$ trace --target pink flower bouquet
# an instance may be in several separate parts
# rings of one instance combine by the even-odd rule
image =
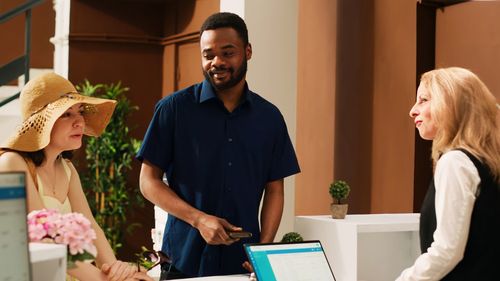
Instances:
[[[80,261],[93,260],[98,252],[93,243],[96,238],[96,234],[87,218],[79,213],[74,213],[62,214],[53,209],[43,209],[30,212],[27,217],[28,221],[28,229],[30,241],[34,242],[45,241],[49,239],[58,244],[63,244],[67,245],[68,252],[67,256],[68,264],[68,268],[74,267],[76,261]]]

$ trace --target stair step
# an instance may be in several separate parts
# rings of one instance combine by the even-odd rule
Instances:
[[[4,142],[18,127],[21,123],[21,117],[20,115],[14,116],[16,115],[10,115],[2,114],[0,117],[0,144]]]
[[[13,95],[19,92],[20,91],[20,87],[16,86],[12,86],[6,85],[8,86],[1,86],[0,89],[0,101]]]
[[[19,99],[15,99],[0,108],[0,117],[5,115],[12,116],[21,116],[20,109],[20,104]]]
[[[21,123],[22,120],[20,110],[20,104],[19,99],[16,99],[1,107],[0,108],[0,143],[3,143],[17,128]],[[24,83],[24,75],[19,77],[18,82],[18,86],[14,86],[10,85],[0,86],[0,101],[20,92]],[[30,79],[34,79],[42,74],[49,72],[53,72],[53,69],[37,69],[30,69]]]
[[[20,116],[20,106],[19,99],[16,99],[12,101],[1,107],[0,108],[0,116],[6,116],[4,115],[13,116]],[[15,94],[19,93],[20,89],[20,87],[16,86],[4,86],[0,87],[0,101],[1,101],[10,97]],[[0,126],[0,128],[2,128],[3,129],[4,128]]]

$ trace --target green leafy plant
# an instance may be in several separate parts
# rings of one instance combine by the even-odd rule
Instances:
[[[113,84],[99,84],[93,85],[86,79],[85,82],[76,88],[83,94],[90,96],[116,100],[117,104],[110,122],[101,136],[96,138],[86,138],[85,147],[87,166],[87,172],[83,174],[82,180],[85,192],[91,208],[97,222],[102,228],[114,251],[121,247],[124,231],[130,231],[139,225],[128,223],[126,217],[127,211],[137,205],[143,205],[143,200],[136,187],[132,188],[127,188],[127,172],[131,170],[132,159],[140,147],[140,141],[129,136],[129,128],[126,123],[128,115],[132,112],[138,110],[138,106],[133,106],[124,94],[129,89],[121,86],[121,83]]]
[[[303,241],[303,239],[301,235],[299,233],[295,232],[288,232],[282,237],[281,242],[299,242]]]
[[[331,184],[329,188],[329,192],[334,202],[334,204],[341,204],[341,200],[343,200],[347,198],[349,194],[350,190],[350,186],[348,185],[346,181],[340,180],[338,180]]]

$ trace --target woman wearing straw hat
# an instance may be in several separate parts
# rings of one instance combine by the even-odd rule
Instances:
[[[17,131],[1,146],[0,171],[17,171],[22,170],[27,172],[27,195],[29,211],[37,210],[45,208],[58,209],[61,213],[80,212],[88,218],[97,235],[95,245],[98,251],[96,262],[101,269],[87,263],[78,263],[76,268],[68,270],[68,274],[80,280],[133,280],[147,278],[145,274],[137,272],[136,267],[117,260],[102,230],[94,219],[83,191],[78,173],[70,161],[71,151],[81,147],[83,135],[97,136],[102,133],[109,121],[114,110],[116,101],[91,97],[80,95],[70,81],[54,73],[48,73],[28,82],[21,92],[20,99],[23,122]]]

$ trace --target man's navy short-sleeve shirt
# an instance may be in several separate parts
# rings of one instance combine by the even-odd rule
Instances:
[[[244,98],[240,105],[232,112],[227,111],[222,102],[216,95],[210,83],[206,80],[200,83],[177,92],[159,101],[137,157],[141,161],[146,160],[163,170],[166,174],[169,186],[182,199],[194,207],[208,214],[223,218],[232,224],[254,233],[251,239],[243,239],[230,246],[215,246],[207,245],[197,230],[181,220],[169,215],[165,229],[162,248],[173,260],[173,265],[187,275],[200,276],[241,273],[245,271],[241,265],[246,259],[242,243],[259,242],[260,232],[258,217],[260,202],[266,183],[292,175],[300,171],[283,117],[276,107],[258,95],[252,92],[245,86]]]

